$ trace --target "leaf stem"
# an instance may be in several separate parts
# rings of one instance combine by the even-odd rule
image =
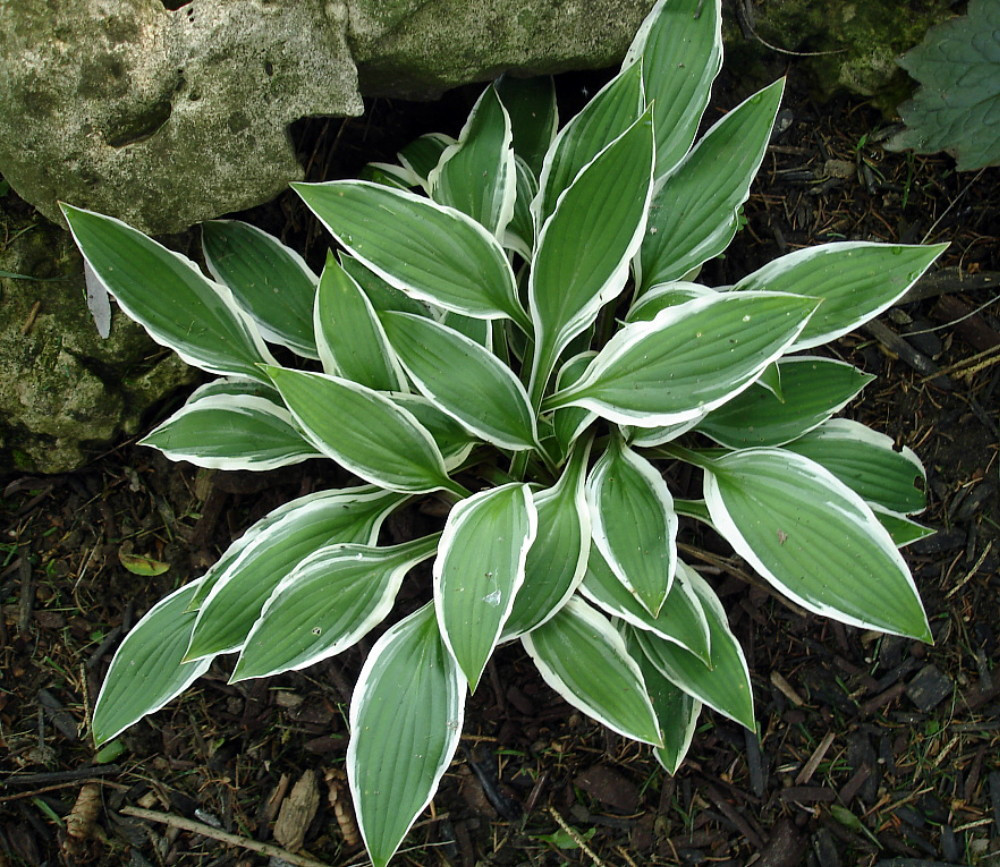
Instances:
[[[459,483],[449,478],[446,483],[441,484],[442,489],[454,494],[460,499],[465,499],[473,496],[472,492]]]
[[[654,456],[678,459],[708,471],[715,471],[716,461],[701,452],[672,444],[665,444],[650,450]]]

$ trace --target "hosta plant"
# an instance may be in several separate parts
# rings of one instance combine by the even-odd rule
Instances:
[[[426,135],[400,153],[400,165],[370,165],[365,179],[294,186],[338,243],[320,275],[274,238],[241,222],[210,222],[203,228],[206,271],[115,219],[67,206],[64,213],[95,279],[158,341],[216,378],[144,439],[169,457],[209,468],[265,470],[316,458],[333,460],[360,480],[356,486],[310,494],[268,514],[231,545],[214,568],[155,605],[120,646],[92,715],[95,741],[105,742],[188,687],[220,654],[233,654],[233,681],[305,668],[378,631],[351,701],[347,770],[363,838],[375,865],[386,864],[433,794],[460,741],[464,704],[498,645],[519,641],[547,683],[569,703],[620,734],[648,743],[668,772],[682,762],[703,705],[752,729],[755,725],[748,667],[713,588],[678,553],[678,530],[699,522],[717,533],[773,587],[803,608],[857,626],[930,640],[929,626],[899,547],[926,532],[907,517],[923,508],[921,465],[912,452],[856,422],[834,417],[871,378],[844,362],[811,352],[893,305],[942,250],[851,241],[795,251],[726,288],[697,283],[699,268],[733,239],[752,177],[762,161],[784,84],[776,81],[723,116],[694,143],[722,58],[718,0],[658,2],[637,35],[619,74],[560,129],[550,82],[503,80],[483,92],[458,138]],[[451,507],[438,533],[393,545],[377,544],[385,516],[430,495]],[[401,583],[426,587],[425,605],[385,626]],[[695,488],[670,490],[683,475]]]

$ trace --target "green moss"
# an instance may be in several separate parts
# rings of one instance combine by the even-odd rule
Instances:
[[[811,0],[770,0],[757,8],[756,31],[763,40],[779,48],[791,51],[817,53],[805,62],[822,97],[844,90],[870,97],[882,108],[891,109],[908,87],[906,75],[895,65],[895,59],[921,40],[929,27],[951,15],[949,0],[878,0],[843,3]]]

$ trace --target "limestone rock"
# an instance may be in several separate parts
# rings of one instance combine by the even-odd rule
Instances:
[[[195,0],[172,12],[161,0],[0,0],[0,105],[0,171],[18,193],[51,219],[60,220],[57,199],[115,215],[147,232],[177,232],[199,220],[256,205],[273,197],[302,174],[286,130],[291,122],[306,115],[357,115],[362,109],[354,66],[345,40],[346,6],[321,0]]]
[[[0,246],[0,270],[47,279],[43,281],[0,278],[0,305],[4,314],[0,321],[0,476],[9,471],[60,472],[76,469],[123,435],[137,431],[142,414],[151,404],[190,380],[196,372],[150,341],[141,328],[116,311],[109,339],[100,339],[85,304],[81,260],[66,233],[51,224],[41,223],[14,227],[5,225],[7,237],[16,237],[5,249]]]
[[[621,60],[639,25],[654,4],[653,0],[481,0],[351,0],[348,36],[358,67],[362,90],[366,95],[385,94],[419,99],[463,83],[489,80],[506,71],[529,75],[612,66]]]

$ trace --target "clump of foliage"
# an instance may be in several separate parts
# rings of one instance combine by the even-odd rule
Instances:
[[[931,29],[922,43],[907,53],[898,63],[922,85],[913,98],[898,108],[907,128],[890,140],[889,147],[895,150],[911,148],[920,153],[946,151],[956,157],[959,171],[969,171],[1000,164],[1000,4],[992,0],[970,0],[966,16],[953,18]]]
[[[675,772],[687,750],[703,705],[754,729],[751,683],[744,657],[713,588],[677,555],[680,515],[713,528],[772,585],[804,608],[851,624],[929,640],[931,634],[911,576],[896,547],[926,532],[906,517],[924,507],[917,457],[857,422],[833,418],[871,379],[852,366],[808,351],[857,327],[899,299],[943,248],[847,242],[796,251],[719,290],[695,282],[701,264],[723,251],[738,229],[740,208],[763,157],[784,85],[778,80],[728,113],[693,144],[721,60],[720,3],[707,0],[658,2],[639,32],[619,74],[559,131],[551,82],[502,80],[484,91],[459,137],[425,136],[401,152],[401,165],[371,165],[366,179],[294,186],[340,245],[317,278],[299,256],[254,227],[224,220],[203,226],[208,278],[197,266],[115,219],[67,206],[64,212],[95,279],[157,340],[192,364],[219,376],[144,440],[171,458],[225,469],[268,469],[329,457],[367,483],[295,499],[252,526],[203,577],[176,590],[152,609],[121,644],[93,713],[94,738],[103,743],[182,692],[221,654],[236,654],[233,681],[301,669],[344,650],[384,621],[409,571],[429,560],[432,587],[425,605],[382,631],[360,673],[352,701],[347,771],[364,841],[375,865],[386,864],[434,792],[459,743],[465,702],[498,645],[519,640],[548,684],[571,704],[623,735],[648,743],[667,771]],[[376,543],[387,514],[431,493],[452,505],[440,533],[387,547]],[[700,472],[702,498],[675,498],[666,480],[684,463]],[[280,345],[302,360],[298,366],[278,364],[267,343]]]

